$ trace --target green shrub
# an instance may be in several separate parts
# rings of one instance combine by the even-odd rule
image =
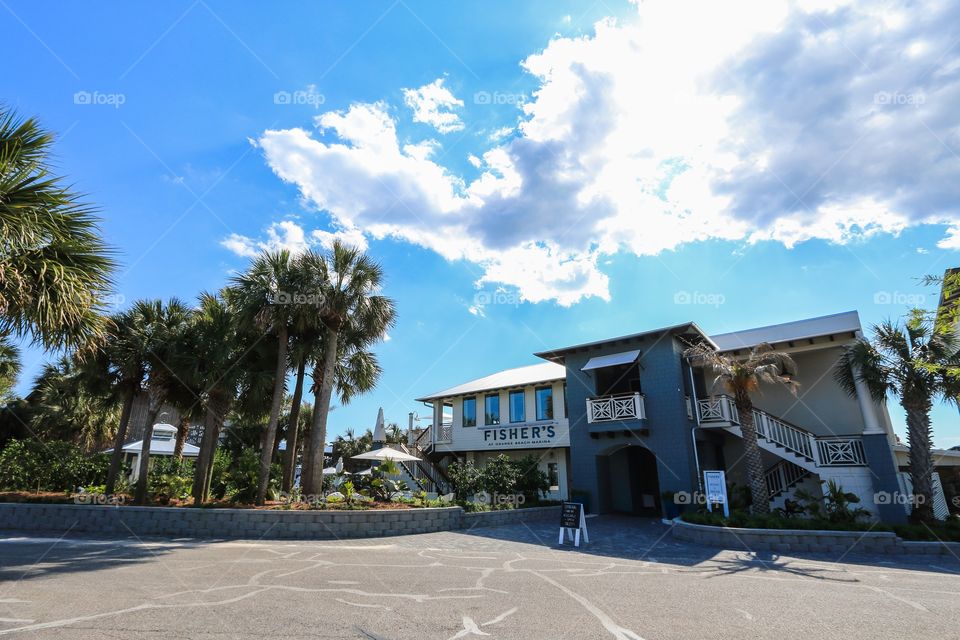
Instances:
[[[471,462],[462,463],[456,462],[449,465],[447,469],[447,474],[453,486],[453,490],[455,498],[458,502],[466,501],[469,497],[480,490],[480,470]]]
[[[517,492],[517,486],[521,476],[521,472],[517,466],[508,456],[501,454],[486,463],[480,473],[480,484],[482,489],[492,495],[510,495]]]
[[[539,466],[539,458],[533,455],[528,455],[513,462],[519,473],[515,488],[516,492],[525,496],[527,502],[537,502],[547,495],[550,485],[548,476]]]
[[[0,454],[0,489],[11,491],[76,491],[79,487],[105,484],[110,457],[106,454],[87,454],[77,446],[68,442],[56,441],[44,443],[37,440],[11,440]]]
[[[260,456],[258,450],[251,447],[242,450],[225,473],[226,485],[225,494],[231,501],[243,503],[251,503],[255,501],[258,487],[260,467]],[[279,479],[281,471],[280,465],[274,463],[271,467],[270,477],[267,492],[267,499],[274,500],[279,494]]]
[[[188,459],[179,460],[172,456],[157,456],[152,459],[148,480],[149,489],[154,498],[164,501],[172,499],[184,499],[189,496],[193,481],[194,463]]]

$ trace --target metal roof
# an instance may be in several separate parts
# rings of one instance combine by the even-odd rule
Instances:
[[[732,332],[710,336],[721,352],[752,347],[762,343],[773,344],[808,339],[842,333],[861,331],[861,325],[857,311],[848,311],[835,314]]]
[[[556,362],[563,359],[563,355],[572,352],[591,348],[612,343],[632,341],[644,337],[661,333],[679,333],[688,330],[698,333],[704,339],[711,341],[710,337],[693,321],[680,324],[637,333],[590,342],[536,353],[533,355]]]
[[[416,399],[422,402],[430,400],[468,394],[497,389],[522,386],[543,382],[566,379],[566,371],[565,366],[551,362],[544,362],[537,364],[505,370]]]

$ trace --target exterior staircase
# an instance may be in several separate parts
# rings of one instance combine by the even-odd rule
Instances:
[[[427,456],[426,452],[415,445],[411,446],[399,442],[399,444],[389,445],[400,451],[418,457],[417,461],[400,462],[396,463],[401,472],[401,477],[415,491],[422,490],[428,493],[444,494],[449,493],[451,484],[443,469],[431,461]]]
[[[855,436],[823,437],[816,435],[767,412],[754,408],[753,421],[757,434],[757,440],[760,448],[777,456],[780,460],[766,471],[765,478],[770,496],[772,508],[782,508],[787,500],[792,498],[797,488],[803,486],[813,493],[818,489],[821,478],[830,476],[830,468],[860,466],[867,464],[861,437]],[[720,428],[739,437],[743,437],[740,416],[733,399],[726,395],[718,395],[697,401],[697,416],[702,427],[713,427]]]

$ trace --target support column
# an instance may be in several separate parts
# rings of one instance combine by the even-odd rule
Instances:
[[[856,395],[864,422],[862,437],[864,452],[872,478],[875,492],[895,496],[901,492],[895,456],[892,447],[893,439],[881,423],[876,413],[876,406],[865,382],[861,378],[858,370],[854,370],[854,376]],[[885,503],[876,505],[882,521],[889,524],[902,524],[908,520],[903,504],[896,504],[898,500],[889,500]],[[862,496],[862,499],[874,499],[874,496]],[[862,334],[857,331],[857,337],[862,339]]]

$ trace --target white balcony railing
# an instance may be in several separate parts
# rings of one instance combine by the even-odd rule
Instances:
[[[698,409],[701,422],[727,422],[738,424],[739,422],[738,413],[734,401],[730,396],[722,395],[718,395],[699,400],[697,402]]]
[[[823,466],[862,466],[867,464],[862,439],[858,438],[839,438],[818,438],[817,443],[819,458],[819,464]]]
[[[587,399],[587,418],[589,423],[630,420],[646,419],[644,401],[644,397],[638,393],[628,393]]]
[[[435,443],[451,444],[453,440],[453,427],[452,423],[442,423],[435,426],[436,434]]]

